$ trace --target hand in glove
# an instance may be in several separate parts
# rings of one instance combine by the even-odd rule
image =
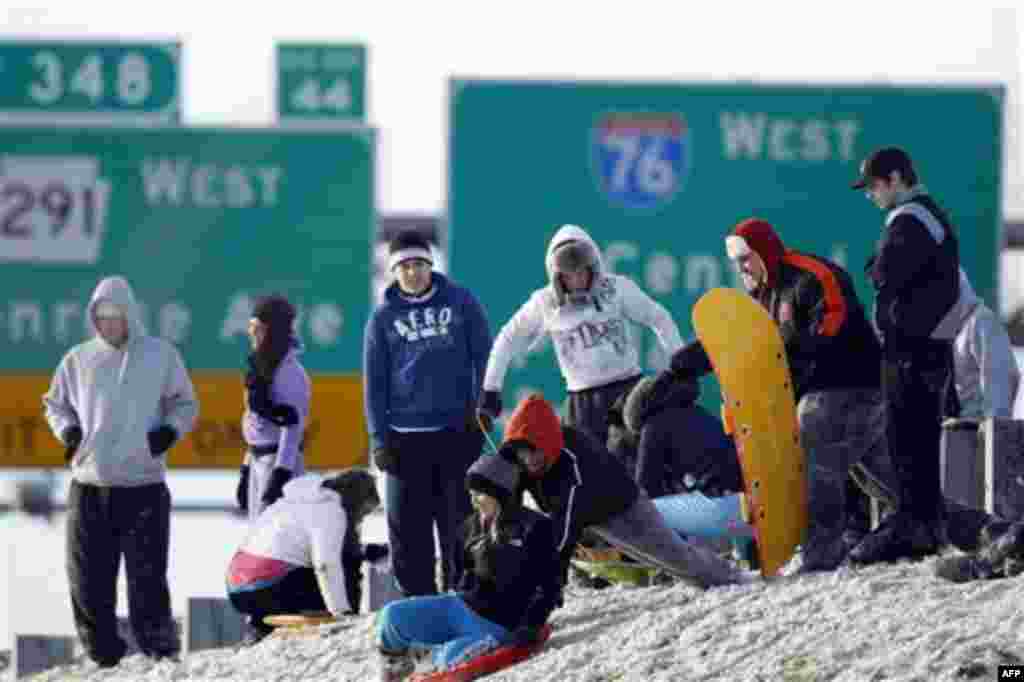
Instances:
[[[248,465],[243,465],[240,469],[240,476],[236,491],[236,500],[240,509],[244,512],[248,512],[248,494],[250,475],[250,470]]]
[[[373,543],[366,543],[363,548],[363,559],[372,563],[387,558],[389,555],[389,547],[387,544]]]
[[[171,426],[163,425],[147,433],[148,444],[150,451],[153,457],[157,457],[163,455],[174,443],[177,438],[177,433]]]
[[[66,447],[64,456],[65,462],[69,465],[83,439],[83,431],[79,425],[72,425],[65,428],[61,435],[61,439]]]
[[[397,474],[398,458],[397,453],[391,448],[385,446],[376,448],[373,452],[373,459],[375,466],[380,470],[395,475]]]
[[[515,629],[512,634],[512,644],[515,646],[531,646],[540,641],[541,635],[541,627],[522,625]]]
[[[283,487],[293,476],[292,471],[279,467],[275,467],[272,471],[269,482],[262,497],[262,502],[268,506],[272,504],[283,496]]]
[[[275,404],[270,411],[270,415],[274,423],[280,427],[288,427],[297,425],[299,422],[299,416],[297,410],[290,405],[284,404]]]
[[[490,431],[493,427],[493,423],[501,413],[502,409],[501,395],[499,391],[483,391],[480,396],[477,408],[477,416],[486,431]]]

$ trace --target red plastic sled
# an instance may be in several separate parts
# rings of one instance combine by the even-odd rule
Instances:
[[[528,646],[505,646],[461,664],[450,670],[424,674],[417,674],[410,677],[410,682],[468,682],[499,671],[514,664],[527,659],[542,648],[550,636],[552,631],[550,624],[545,624],[540,633],[540,640],[535,644]]]

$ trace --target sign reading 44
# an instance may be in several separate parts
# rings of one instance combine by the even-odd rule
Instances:
[[[628,208],[647,209],[656,208],[667,204],[680,189],[689,164],[688,128],[684,117],[675,113],[609,113],[600,118],[592,133],[593,166],[602,190],[616,203]]]

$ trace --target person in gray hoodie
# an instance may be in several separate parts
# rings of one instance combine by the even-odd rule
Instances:
[[[284,484],[304,473],[303,436],[311,401],[311,381],[298,356],[302,349],[293,332],[293,325],[296,314],[293,305],[283,296],[273,295],[259,298],[254,305],[248,329],[252,351],[248,358],[249,369],[246,375],[245,410],[242,421],[243,436],[248,448],[240,469],[240,475],[236,491],[236,499],[240,509],[248,513],[249,522],[255,521],[262,511],[282,496]]]
[[[1007,331],[998,317],[976,294],[965,272],[960,268],[960,297],[957,304],[959,323],[953,344],[954,378],[959,417],[979,420],[989,417],[1011,418],[1020,381],[1020,372],[1014,356]]]
[[[87,309],[87,319],[95,334],[65,354],[43,399],[46,418],[53,433],[64,443],[72,477],[67,499],[66,564],[76,629],[88,655],[102,667],[116,666],[125,653],[126,644],[118,635],[115,613],[119,564],[123,555],[126,568],[130,621],[142,653],[155,658],[174,657],[180,646],[172,617],[167,577],[171,499],[165,480],[167,451],[192,429],[199,410],[193,387],[178,350],[168,342],[146,334],[131,287],[123,277],[107,277],[98,283]]]

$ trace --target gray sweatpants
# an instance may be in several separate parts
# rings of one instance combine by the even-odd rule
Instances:
[[[894,477],[888,455],[885,427],[885,408],[880,391],[867,389],[815,391],[802,397],[797,408],[801,442],[807,459],[808,489],[808,541],[827,541],[843,533],[846,523],[846,483],[852,467],[858,465],[857,477],[862,473],[870,473],[872,479],[884,488],[892,485]]]
[[[664,570],[694,585],[704,588],[713,586],[745,582],[745,574],[738,567],[703,547],[696,546],[685,541],[667,526],[659,511],[646,495],[642,493],[628,510],[603,524],[587,527],[596,535],[636,560]]]

